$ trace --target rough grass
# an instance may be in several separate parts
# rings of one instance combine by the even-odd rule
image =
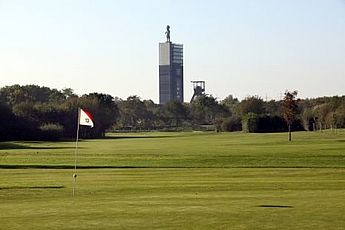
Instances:
[[[288,143],[286,134],[196,133],[113,134],[104,140],[80,141],[79,164],[83,168],[78,170],[76,197],[72,199],[72,183],[74,142],[14,142],[0,143],[0,214],[0,229],[344,229],[345,219],[343,212],[345,205],[345,131],[336,132],[308,133],[293,133],[293,142]]]

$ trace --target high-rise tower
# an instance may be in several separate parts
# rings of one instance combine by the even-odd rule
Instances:
[[[174,100],[182,102],[184,101],[183,94],[183,44],[177,44],[170,42],[170,26],[167,26],[166,37],[167,37],[167,41],[163,43],[159,43],[159,103],[164,104],[167,102]]]

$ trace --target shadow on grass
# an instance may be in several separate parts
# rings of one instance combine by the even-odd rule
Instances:
[[[175,136],[107,136],[102,139],[112,139],[110,140],[115,139],[113,140],[120,139],[154,139],[167,138],[171,138]]]
[[[293,206],[285,205],[260,205],[256,207],[267,208],[293,208]]]
[[[211,131],[209,132],[165,132],[169,134],[170,133],[171,135],[149,135],[151,134],[145,135],[136,135],[134,132],[133,135],[120,135],[122,134],[111,136],[113,135],[106,136],[103,138],[100,139],[151,139],[170,138],[175,138],[188,137],[192,136],[201,135],[205,136],[208,135],[212,135],[216,134],[215,132]]]
[[[63,186],[26,186],[28,187],[22,186],[13,186],[11,187],[0,187],[0,190],[11,190],[13,189],[18,190],[23,189],[21,190],[32,189],[60,189],[65,187]]]
[[[73,169],[76,167],[73,165],[0,165],[0,169]],[[132,169],[139,168],[151,168],[153,167],[137,166],[78,166],[78,169],[129,169],[134,168]]]
[[[0,141],[0,150],[20,149],[72,149],[76,148],[73,146],[69,147],[65,147],[47,146],[29,146],[15,143],[3,142],[1,143]],[[38,144],[43,142],[24,142],[27,143],[33,143]]]
[[[123,165],[125,166],[117,165],[81,165],[76,168],[81,169],[227,169],[233,169],[237,168],[248,169],[281,169],[279,168],[286,169],[308,169],[315,168],[340,169],[338,168],[345,169],[341,166],[330,167],[310,166],[290,166],[292,167],[286,166],[230,166],[226,167],[222,166],[179,166],[142,166],[138,165],[134,166]],[[73,165],[0,165],[0,169],[73,169],[76,167]]]

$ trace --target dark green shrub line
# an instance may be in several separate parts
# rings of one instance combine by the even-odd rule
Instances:
[[[220,101],[210,95],[203,95],[198,97],[190,103],[183,103],[172,101],[162,105],[155,104],[152,100],[142,100],[137,96],[131,96],[124,100],[107,94],[97,93],[92,93],[79,96],[74,94],[72,89],[57,90],[33,85],[21,86],[17,85],[0,88],[0,141],[13,140],[48,140],[55,141],[68,138],[72,139],[76,137],[78,107],[86,108],[94,115],[95,128],[81,127],[80,132],[80,138],[104,138],[106,131],[128,132],[153,131],[191,131],[195,130],[202,131],[237,131],[266,133],[267,132],[281,132],[302,130],[313,131],[327,129],[345,128],[345,96],[325,97],[313,99],[296,99],[297,91],[286,92],[284,100],[278,101],[265,101],[257,96],[250,96],[240,101],[231,95]]]

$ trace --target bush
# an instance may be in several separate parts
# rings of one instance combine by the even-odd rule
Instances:
[[[276,116],[264,116],[257,118],[257,123],[255,132],[267,133],[274,132],[283,132],[287,131],[287,127],[286,123],[282,117]]]
[[[58,140],[62,138],[63,136],[63,126],[59,124],[53,123],[48,123],[43,125],[39,127],[40,131],[40,135],[42,140]]]
[[[259,116],[255,114],[251,113],[250,113],[242,117],[242,123],[243,131],[246,132],[264,133],[277,132],[286,132],[287,130],[287,125],[283,118],[279,116],[269,116],[267,115],[263,116]],[[294,131],[300,131],[304,130],[300,120],[295,120],[291,126],[291,130]]]
[[[222,122],[221,127],[222,131],[226,131],[230,132],[237,131],[241,131],[242,129],[242,125],[241,120],[237,117],[228,117]]]
[[[247,113],[249,114],[245,114],[242,118],[242,130],[245,132],[256,132],[257,128],[257,123],[258,115],[254,113]]]
[[[341,107],[340,105],[336,111],[336,124],[337,128],[345,128],[345,105],[341,105]]]

